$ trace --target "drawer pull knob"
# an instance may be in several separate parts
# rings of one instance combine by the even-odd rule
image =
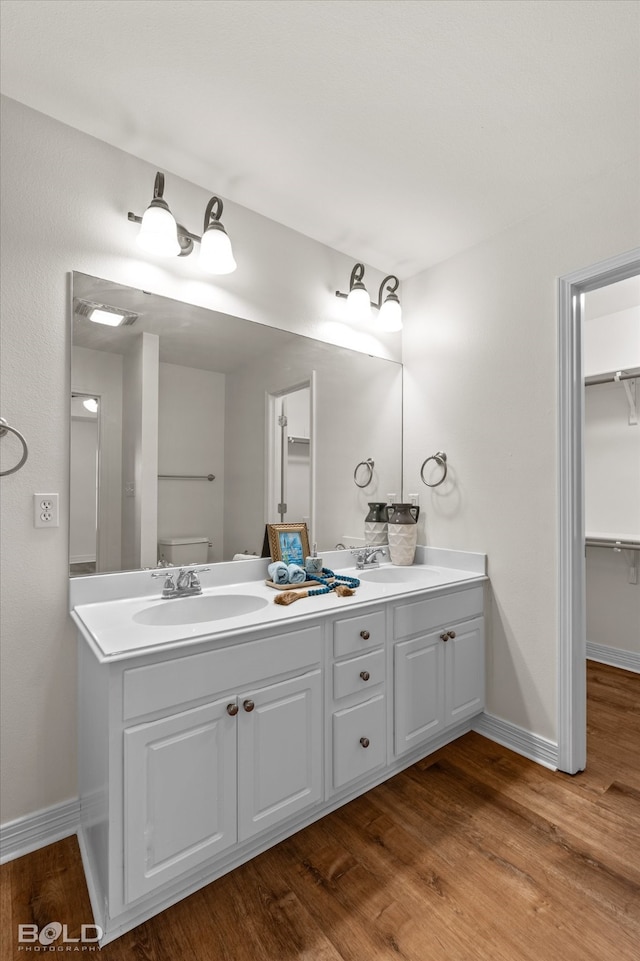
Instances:
[[[440,634],[440,638],[445,642],[447,642],[449,638],[449,636],[448,632],[443,632],[445,633]]]
[[[454,631],[448,631],[448,634],[449,638],[454,639],[456,636],[456,632]]]
[[[370,743],[370,741],[367,737],[363,737],[361,738],[360,739],[360,744],[361,744],[363,748],[368,748]]]
[[[370,637],[370,632],[366,630],[362,630],[361,632],[360,630],[360,637],[365,640],[368,640]]]
[[[360,672],[360,677],[364,682],[369,681],[370,677],[370,673],[367,671],[364,671]]]
[[[228,715],[233,716],[237,715],[239,709],[236,703],[229,703],[226,708]]]
[[[248,699],[243,702],[244,711],[248,712],[252,712],[254,709],[255,705],[253,701],[249,699]]]

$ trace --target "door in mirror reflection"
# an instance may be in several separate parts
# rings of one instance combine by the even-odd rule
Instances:
[[[311,530],[311,391],[308,383],[269,397],[270,436],[268,442],[273,452],[272,462],[276,473],[270,479],[268,498],[269,510],[268,523],[286,522],[291,523],[303,522]]]
[[[99,456],[99,399],[96,395],[73,393],[71,401],[70,461],[70,574],[97,573],[98,545]]]

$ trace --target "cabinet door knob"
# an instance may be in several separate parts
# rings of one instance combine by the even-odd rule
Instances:
[[[233,716],[237,715],[239,709],[236,703],[229,703],[226,708],[228,715]]]
[[[360,677],[364,682],[369,681],[370,677],[370,673],[367,671],[364,671],[360,672]]]
[[[445,633],[440,634],[440,638],[445,642],[448,641],[449,637],[448,632],[443,632]]]
[[[254,710],[255,705],[253,701],[249,699],[248,699],[243,702],[244,711],[245,710],[246,712],[250,712]]]
[[[361,744],[363,748],[368,748],[370,743],[369,739],[367,737],[363,737],[361,738],[360,739],[360,744]]]
[[[362,630],[361,632],[360,630],[360,637],[364,639],[364,640],[368,640],[370,637],[370,632],[366,630]]]
[[[454,639],[455,639],[456,635],[456,632],[454,631],[448,631],[448,634],[449,638]]]

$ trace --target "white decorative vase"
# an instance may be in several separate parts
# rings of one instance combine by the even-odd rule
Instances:
[[[389,551],[391,562],[397,566],[409,566],[414,562],[417,539],[418,526],[416,521],[418,512],[417,508],[409,504],[395,504],[388,508],[389,521],[388,526],[388,537]]]
[[[377,522],[365,521],[365,545],[373,547],[386,546],[388,542],[387,535],[387,523]]]
[[[364,527],[365,539],[365,545],[373,547],[379,547],[387,545],[387,508],[385,502],[368,502],[369,511],[365,519]]]

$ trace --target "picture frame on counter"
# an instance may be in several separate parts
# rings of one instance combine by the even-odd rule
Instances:
[[[304,567],[306,557],[310,556],[308,531],[306,523],[294,523],[266,524],[266,530],[270,555],[273,561],[281,561],[287,564],[297,564]]]

